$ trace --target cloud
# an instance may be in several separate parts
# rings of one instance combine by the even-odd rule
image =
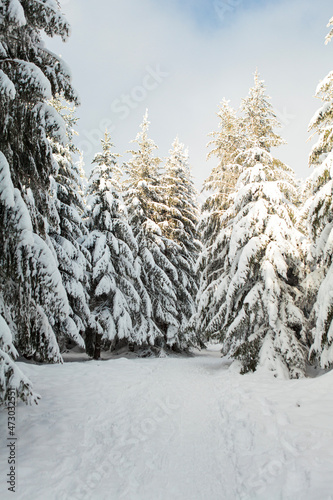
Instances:
[[[108,124],[118,152],[122,153],[130,148],[129,141],[135,137],[145,109],[149,108],[150,134],[158,145],[160,156],[166,156],[176,134],[189,147],[192,166],[197,185],[201,185],[213,163],[206,164],[208,133],[218,128],[216,113],[219,102],[226,96],[236,108],[253,83],[253,73],[257,67],[262,77],[266,82],[268,94],[272,96],[272,103],[284,123],[281,133],[289,144],[275,153],[294,168],[298,176],[306,177],[309,173],[307,166],[307,157],[310,145],[306,143],[308,122],[320,103],[312,98],[317,84],[331,69],[332,46],[324,46],[327,22],[332,15],[330,1],[322,0],[320,8],[310,0],[251,1],[233,0],[195,1],[122,0],[100,0],[93,5],[86,0],[66,0],[63,9],[72,25],[73,36],[65,46],[51,39],[46,45],[62,55],[72,69],[74,84],[81,96],[82,105],[78,112],[80,117],[79,128],[81,145],[86,152],[87,170],[93,154],[99,150],[98,136]]]

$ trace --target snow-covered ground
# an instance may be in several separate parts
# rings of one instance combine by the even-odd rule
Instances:
[[[91,499],[104,500],[258,500],[333,500],[333,372],[316,378],[293,381],[278,380],[264,373],[241,376],[220,357],[215,345],[192,358],[128,359],[124,358],[89,362],[66,362],[63,366],[19,364],[34,383],[34,389],[43,396],[38,407],[18,406],[16,420],[18,481],[16,494],[6,492],[7,457],[6,444],[7,412],[0,411],[1,438],[0,447],[1,499],[62,500]]]

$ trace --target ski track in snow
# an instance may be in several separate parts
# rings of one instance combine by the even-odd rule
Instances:
[[[191,358],[137,359],[114,359],[107,361],[80,363],[73,362],[58,366],[41,366],[27,365],[21,366],[34,383],[35,390],[43,396],[38,407],[18,406],[16,420],[18,481],[16,494],[8,492],[5,475],[8,471],[6,444],[6,432],[2,433],[0,443],[0,495],[1,499],[66,500],[107,499],[116,500],[333,500],[333,396],[332,392],[333,372],[317,378],[297,381],[275,380],[265,373],[240,376],[212,348],[210,352]],[[0,411],[1,429],[7,429],[7,413]]]

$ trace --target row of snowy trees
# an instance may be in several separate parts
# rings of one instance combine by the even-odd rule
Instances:
[[[255,369],[259,365],[265,365],[272,370],[288,369],[292,377],[304,373],[306,336],[305,331],[305,318],[300,306],[301,297],[300,284],[304,277],[302,246],[304,236],[296,229],[298,195],[293,173],[287,166],[272,156],[270,148],[278,146],[284,142],[274,131],[278,122],[266,95],[264,85],[256,73],[254,87],[250,89],[248,97],[242,101],[240,117],[231,109],[227,101],[223,101],[219,110],[220,132],[213,134],[211,155],[219,157],[219,163],[205,183],[205,189],[215,189],[215,193],[207,199],[203,209],[202,227],[205,250],[200,257],[201,281],[198,309],[195,319],[205,339],[215,337],[223,342],[223,353],[241,361],[243,373]]]
[[[30,383],[23,375],[11,359],[17,355],[13,340],[18,351],[28,357],[38,352],[39,359],[48,359],[57,362],[62,361],[59,346],[65,336],[71,335],[76,339],[79,335],[71,318],[69,303],[60,272],[53,242],[60,233],[60,219],[54,194],[56,189],[59,166],[53,155],[55,147],[65,147],[67,140],[64,122],[49,102],[57,93],[62,95],[70,102],[77,103],[77,96],[71,85],[69,72],[62,60],[46,49],[41,38],[41,29],[51,36],[58,35],[64,40],[68,37],[70,28],[54,0],[41,1],[33,0],[8,0],[0,3],[0,113],[1,117],[0,140],[0,224],[2,229],[0,237],[0,319],[1,323],[0,338],[0,400],[6,399],[9,389],[14,388],[20,398],[28,402],[35,399]]]
[[[218,157],[218,163],[204,184],[205,190],[213,192],[204,203],[200,226],[204,247],[199,259],[200,281],[197,311],[191,321],[204,342],[212,338],[222,342],[222,353],[238,361],[242,373],[264,367],[278,374],[297,378],[304,375],[309,361],[327,368],[333,364],[333,273],[332,257],[333,243],[333,179],[333,71],[318,86],[316,94],[324,103],[310,123],[309,130],[320,137],[310,153],[309,164],[316,169],[301,187],[296,184],[292,170],[272,155],[271,149],[283,144],[283,140],[274,130],[280,125],[265,93],[264,82],[255,74],[254,86],[242,102],[239,114],[232,109],[226,100],[222,101],[218,114],[220,121],[220,130],[212,135],[210,156]]]
[[[108,134],[102,142],[103,151],[95,156],[87,190],[87,222],[88,236],[81,240],[91,256],[90,291],[90,302],[91,316],[85,334],[87,352],[99,357],[101,345],[115,347],[123,339],[129,344],[154,346],[158,348],[168,347],[182,351],[195,344],[194,331],[188,328],[189,321],[195,310],[195,300],[197,292],[197,276],[194,269],[200,247],[197,233],[198,211],[195,191],[191,177],[187,152],[176,138],[163,170],[161,166],[162,160],[154,155],[155,144],[148,136],[148,118],[146,113],[139,133],[134,141],[137,146],[128,162],[120,168]],[[123,179],[123,172],[127,174]]]
[[[138,147],[125,167],[126,177],[124,181],[108,135],[104,139],[102,153],[96,155],[93,170],[87,190],[89,201],[87,205],[82,184],[82,172],[74,160],[75,119],[73,113],[78,97],[72,87],[69,70],[61,59],[46,48],[41,36],[42,29],[49,36],[59,35],[65,41],[71,31],[55,0],[8,0],[0,4],[0,110],[2,127],[0,133],[0,271],[0,402],[5,401],[11,388],[26,402],[37,400],[30,383],[14,362],[18,354],[42,362],[62,362],[61,354],[69,339],[86,349],[89,354],[99,357],[102,343],[105,347],[116,346],[122,340],[132,344],[185,349],[192,345],[194,332],[188,329],[188,321],[194,312],[197,283],[194,265],[200,247],[196,231],[198,213],[195,193],[188,163],[188,155],[177,139],[163,170],[160,158],[154,156],[155,145],[147,136],[148,120],[146,115],[136,141]]]
[[[284,142],[275,132],[278,122],[266,95],[264,85],[256,73],[254,85],[237,114],[224,100],[219,110],[220,128],[212,137],[210,155],[219,160],[205,184],[205,189],[213,191],[204,204],[199,225],[196,195],[190,173],[187,150],[176,138],[165,164],[155,155],[156,145],[148,136],[148,118],[146,113],[129,160],[122,165],[113,151],[110,137],[106,132],[101,151],[95,156],[88,186],[84,188],[82,167],[74,162],[75,106],[79,100],[71,84],[70,73],[62,60],[45,48],[40,31],[67,39],[70,29],[55,0],[7,0],[0,5],[0,110],[2,126],[0,132],[0,357],[0,402],[5,400],[11,388],[26,402],[37,401],[31,385],[13,361],[18,354],[42,362],[62,362],[61,354],[69,339],[86,349],[89,355],[99,358],[101,348],[115,348],[123,344],[151,346],[158,351],[166,347],[182,350],[215,338],[223,343],[223,353],[240,362],[242,373],[262,367],[293,377],[303,376],[309,359],[326,367],[333,363],[332,214],[333,72],[318,86],[317,95],[325,102],[312,121],[309,128],[320,137],[310,156],[310,164],[317,167],[302,189],[296,184],[292,170],[272,155],[271,150]]]

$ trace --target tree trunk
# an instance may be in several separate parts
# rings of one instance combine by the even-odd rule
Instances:
[[[95,342],[93,359],[98,360],[100,359],[101,355],[101,343],[102,335],[96,332]]]

